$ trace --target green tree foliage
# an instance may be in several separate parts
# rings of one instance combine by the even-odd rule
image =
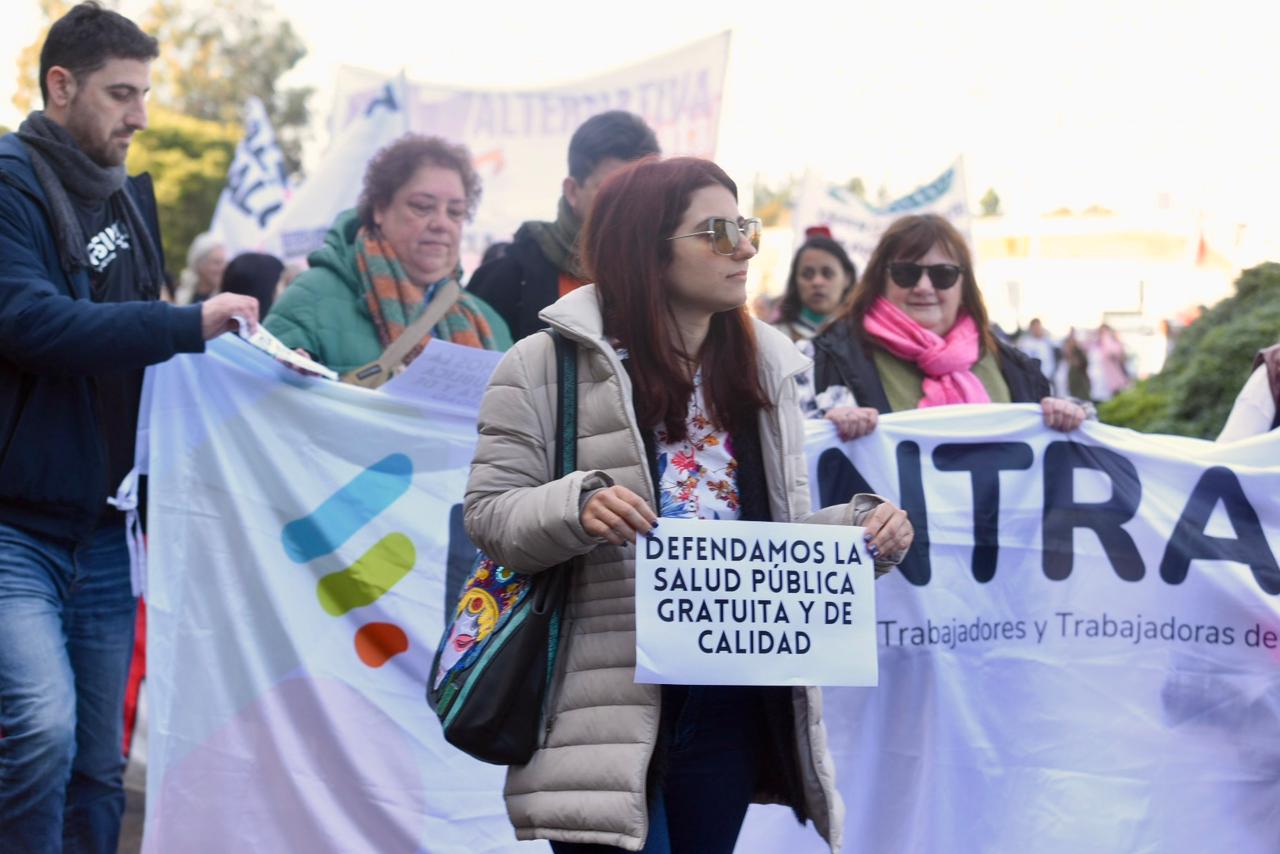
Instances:
[[[17,61],[17,79],[11,100],[15,107],[24,115],[42,106],[39,85],[39,57],[48,29],[52,22],[66,14],[75,3],[70,0],[37,0],[41,19],[44,23],[36,40],[21,51]],[[114,8],[115,4],[107,2],[102,5]]]
[[[187,115],[216,122],[239,122],[246,99],[255,95],[263,100],[285,155],[289,174],[299,172],[302,143],[308,120],[307,102],[312,92],[310,88],[280,86],[280,79],[306,55],[306,47],[290,23],[277,17],[264,0],[215,0],[207,5],[196,0],[156,0],[136,23],[160,42],[160,56],[152,65],[153,103]],[[39,87],[39,54],[50,25],[75,5],[71,0],[37,0],[43,25],[37,38],[20,53],[12,103],[24,114],[41,106]],[[115,9],[119,3],[108,0],[103,5]]]
[[[981,211],[981,216],[985,217],[998,216],[1001,212],[1000,206],[1001,202],[1000,198],[993,188],[989,188],[980,201]]]
[[[1236,284],[1236,293],[1205,312],[1196,322],[1182,332],[1163,370],[1099,407],[1100,419],[1108,423],[1144,431],[1213,439],[1220,432],[1237,394],[1250,374],[1253,356],[1259,349],[1280,341],[1280,263],[1267,263],[1244,271]]]
[[[209,225],[242,129],[240,123],[244,102],[254,94],[263,100],[285,154],[287,167],[292,174],[298,168],[310,89],[280,87],[279,79],[305,55],[305,46],[289,22],[279,20],[262,0],[216,0],[207,6],[194,0],[155,0],[146,13],[136,19],[142,29],[158,38],[161,55],[153,64],[148,130],[135,136],[128,163],[130,173],[149,171],[155,183],[167,268],[176,275],[183,267],[189,242]],[[23,113],[40,107],[38,57],[50,25],[75,5],[71,0],[37,0],[44,25],[35,41],[22,51],[12,101]],[[103,5],[116,9],[119,4],[108,0]]]
[[[186,0],[155,0],[142,25],[160,40],[161,52],[154,71],[157,102],[185,115],[216,122],[240,122],[245,101],[254,95],[262,100],[285,155],[287,171],[292,175],[299,171],[303,135],[307,125],[310,88],[283,87],[279,80],[307,54],[302,39],[287,20],[280,20],[262,0],[214,0],[205,7]]]
[[[167,269],[176,276],[185,266],[185,255],[193,239],[208,228],[242,132],[240,125],[192,118],[160,107],[153,107],[149,112],[150,128],[136,136],[131,146],[127,166],[130,173],[150,172],[154,181]]]
[[[801,189],[801,178],[792,174],[784,181],[774,185],[769,185],[757,180],[754,186],[754,215],[758,216],[766,226],[776,226],[783,223],[785,213],[796,205]],[[865,200],[866,190],[863,180],[859,177],[853,177],[842,186],[854,195]]]
[[[784,216],[795,203],[801,180],[795,176],[791,176],[783,183],[771,186],[757,180],[754,186],[753,199],[753,214],[760,218],[765,226],[775,226],[782,224]]]

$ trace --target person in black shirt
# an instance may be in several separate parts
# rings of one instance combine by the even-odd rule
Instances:
[[[123,521],[105,502],[132,464],[143,368],[180,352],[202,352],[205,341],[234,327],[237,315],[257,327],[258,303],[245,295],[220,295],[198,306],[179,308],[157,300],[164,278],[154,194],[148,177],[127,178],[123,164],[133,135],[147,126],[145,102],[158,44],[123,16],[84,2],[53,24],[41,51],[39,75],[45,110],[31,113],[17,132],[0,138],[0,734],[0,852],[115,851],[124,804],[122,744],[123,701],[136,612]]]
[[[258,300],[261,318],[265,319],[268,314],[280,288],[280,281],[286,266],[277,258],[266,253],[247,252],[239,255],[227,265],[222,275],[220,291],[226,293],[238,293],[254,297]]]

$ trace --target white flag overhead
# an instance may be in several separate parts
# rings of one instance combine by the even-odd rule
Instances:
[[[823,713],[847,812],[846,851],[940,854],[1116,852],[1275,854],[1280,821],[1280,432],[1231,445],[1139,434],[1091,423],[1069,436],[1046,430],[1037,406],[942,407],[890,415],[867,438],[841,445],[826,422],[811,424],[808,464],[817,501],[831,504],[872,487],[909,509],[918,537],[906,564],[875,583],[879,687],[827,689]],[[444,410],[424,415],[420,403],[292,373],[244,342],[223,337],[203,356],[179,356],[149,372],[150,544],[148,656],[151,715],[146,851],[545,852],[543,844],[515,843],[501,799],[503,769],[476,763],[447,745],[423,695],[433,653],[474,553],[461,528],[461,505],[475,439],[475,421]],[[739,840],[740,852],[808,854],[827,850],[782,807],[755,807]]]
[[[405,108],[405,82],[402,76],[381,83],[376,97],[370,98],[358,116],[344,126],[308,179],[297,189],[282,214],[275,219],[265,239],[268,251],[287,261],[303,261],[309,253],[320,247],[337,214],[355,206],[362,188],[366,165],[376,152],[409,131],[408,114]]]
[[[222,239],[232,256],[242,252],[263,250],[266,230],[284,207],[288,194],[285,161],[264,106],[260,99],[253,97],[246,102],[244,119],[245,137],[238,145],[228,175],[227,184],[219,198],[210,229]]]
[[[934,213],[947,218],[971,243],[969,210],[962,158],[957,160],[953,165],[936,178],[907,195],[881,207],[874,207],[845,188],[827,184],[813,173],[806,173],[799,197],[792,214],[797,246],[803,241],[805,228],[824,225],[830,228],[833,237],[841,243],[861,270],[865,265],[882,234],[895,219],[912,214]]]

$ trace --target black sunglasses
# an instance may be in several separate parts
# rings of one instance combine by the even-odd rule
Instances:
[[[963,272],[963,268],[953,264],[941,264],[923,265],[913,262],[898,261],[889,263],[889,276],[895,284],[906,289],[914,288],[919,282],[923,273],[927,271],[933,288],[937,290],[946,290],[955,285]]]

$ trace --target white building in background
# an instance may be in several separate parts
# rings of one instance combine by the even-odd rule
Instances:
[[[1237,263],[1238,232],[1224,234],[1199,217],[1173,211],[1154,211],[1137,216],[1095,209],[1079,213],[1062,211],[1036,217],[1015,218],[999,216],[973,219],[971,225],[978,278],[993,320],[1007,330],[1015,330],[1038,316],[1053,336],[1062,337],[1072,327],[1089,331],[1105,321],[1117,330],[1135,357],[1135,371],[1140,377],[1161,369],[1166,351],[1163,322],[1181,323],[1201,306],[1211,305],[1231,294],[1240,268]]]
[[[1055,339],[1062,339],[1071,327],[1091,331],[1105,321],[1118,331],[1132,354],[1134,371],[1141,377],[1159,370],[1167,353],[1163,321],[1182,324],[1195,315],[1197,306],[1209,306],[1230,295],[1241,268],[1264,260],[1249,253],[1243,226],[1218,224],[1191,213],[1157,209],[1141,215],[1093,209],[1083,212],[1060,211],[1044,215],[1021,217],[972,217],[969,225],[977,274],[992,320],[1011,333],[1038,316]],[[779,296],[784,288],[795,241],[791,224],[785,222],[765,230],[760,256],[752,263],[752,294]]]

